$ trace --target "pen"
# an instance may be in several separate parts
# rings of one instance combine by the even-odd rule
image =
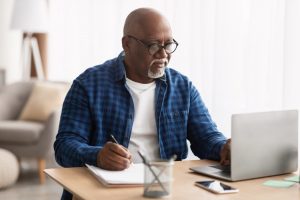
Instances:
[[[113,143],[118,144],[119,144],[117,140],[116,139],[113,134],[110,134],[110,139]],[[124,146],[123,148],[127,151],[128,151]],[[130,163],[132,163],[131,157],[130,159]]]
[[[114,134],[110,134],[110,139],[111,139],[113,143],[120,144],[118,142],[113,135]]]

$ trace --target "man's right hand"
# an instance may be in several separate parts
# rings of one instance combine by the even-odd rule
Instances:
[[[230,159],[231,152],[230,154],[231,150],[231,139],[228,139],[225,144],[222,148],[220,155],[221,158],[220,163],[222,165],[229,165],[230,163],[231,157]]]
[[[131,157],[132,157],[130,153],[126,148],[121,145],[115,143],[109,142],[107,142],[104,146],[99,152],[97,156],[97,164],[99,168],[110,170],[123,170],[129,167],[131,163]]]

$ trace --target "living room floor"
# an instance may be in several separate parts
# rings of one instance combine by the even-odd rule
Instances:
[[[37,167],[36,161],[30,160],[22,160],[21,165],[21,172],[19,178],[15,184],[7,188],[0,189],[0,199],[7,200],[49,200],[60,199],[62,191],[62,187],[47,176],[45,184],[41,185],[39,182]],[[47,168],[51,168],[58,167],[53,158],[49,158],[47,161]]]

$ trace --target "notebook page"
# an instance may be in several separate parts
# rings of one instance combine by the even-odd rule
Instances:
[[[124,170],[120,171],[112,171],[106,170],[90,165],[86,164],[86,165],[91,172],[105,184],[143,184],[144,182],[144,165],[143,163],[139,163],[137,164],[133,164],[128,168]]]

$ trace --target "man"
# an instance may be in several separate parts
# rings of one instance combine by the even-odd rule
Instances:
[[[166,68],[170,60],[172,54],[176,49],[178,44],[172,35],[171,27],[165,17],[155,10],[148,8],[140,8],[130,13],[125,22],[122,43],[124,51],[116,58],[108,61],[103,64],[88,69],[76,79],[66,97],[63,108],[58,135],[54,145],[56,159],[59,164],[65,167],[82,166],[86,163],[110,170],[122,170],[129,167],[131,162],[142,162],[137,153],[139,149],[150,159],[168,159],[175,154],[178,160],[186,159],[188,150],[185,139],[190,140],[192,152],[200,158],[219,160],[223,163],[228,162],[230,140],[226,143],[225,137],[218,131],[207,110],[197,90],[187,78],[178,72],[170,68]],[[110,139],[112,134],[119,144],[113,143]]]

